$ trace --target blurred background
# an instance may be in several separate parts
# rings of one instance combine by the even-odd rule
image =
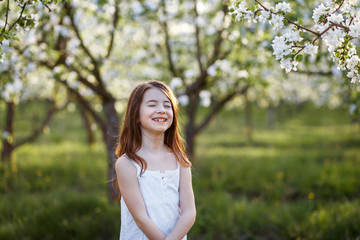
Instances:
[[[305,56],[296,72],[285,74],[272,54],[271,42],[276,34],[269,25],[244,22],[233,23],[228,13],[229,1],[211,0],[146,0],[140,1],[98,0],[66,2],[56,1],[47,5],[30,3],[23,1],[1,1],[0,6],[0,25],[17,21],[26,30],[14,29],[17,39],[1,36],[0,79],[0,132],[1,136],[0,187],[0,239],[118,239],[120,230],[120,208],[114,183],[114,148],[129,94],[139,82],[152,79],[164,81],[173,89],[179,101],[182,132],[193,167],[193,183],[197,209],[197,220],[187,237],[192,239],[360,239],[360,203],[359,199],[360,179],[360,120],[359,116],[360,88],[358,84],[351,84],[346,75],[334,66],[324,46],[319,41],[319,52],[315,57]],[[316,1],[291,1],[294,12],[292,18],[302,17],[305,25],[311,25],[311,17]],[[12,11],[7,11],[7,3]]]

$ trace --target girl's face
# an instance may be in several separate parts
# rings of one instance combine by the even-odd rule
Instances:
[[[173,111],[172,106],[170,101],[167,97],[160,89],[154,88],[149,88],[144,94],[142,102],[140,106],[139,114],[140,116],[141,129],[155,134],[163,133],[172,125],[173,119]]]

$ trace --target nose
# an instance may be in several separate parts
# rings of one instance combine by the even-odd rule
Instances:
[[[159,106],[157,110],[157,113],[161,114],[165,114],[165,110],[164,106],[160,105]]]

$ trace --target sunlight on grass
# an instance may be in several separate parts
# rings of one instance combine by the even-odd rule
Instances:
[[[266,129],[265,112],[260,109],[255,109],[253,141],[248,142],[245,132],[243,114],[241,110],[223,111],[196,140],[196,155],[193,159],[193,182],[197,205],[197,220],[189,235],[189,239],[215,239],[219,240],[238,239],[323,239],[355,239],[360,236],[358,225],[360,221],[359,203],[360,141],[359,128],[351,124],[345,116],[345,110],[314,109],[311,105],[299,112],[280,116],[274,129]],[[3,173],[0,179],[0,239],[80,239],[118,239],[120,223],[120,210],[118,204],[109,204],[107,198],[107,172],[108,160],[99,132],[94,132],[97,140],[91,147],[86,142],[86,134],[76,112],[65,111],[56,116],[50,127],[50,132],[41,136],[37,142],[23,146],[15,152],[14,161],[8,165],[0,164],[0,172]],[[20,118],[17,130],[21,132],[20,136],[25,136],[32,125]],[[24,114],[33,114],[30,110]]]

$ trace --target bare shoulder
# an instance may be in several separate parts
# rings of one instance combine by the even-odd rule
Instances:
[[[180,173],[182,176],[186,176],[191,178],[191,167],[186,167],[180,166]]]
[[[131,159],[126,156],[127,155],[123,155],[117,159],[115,165],[115,169],[117,173],[117,174],[124,175],[122,174],[128,175],[128,173],[132,174],[135,173],[136,175],[136,170],[135,166],[131,163]]]

